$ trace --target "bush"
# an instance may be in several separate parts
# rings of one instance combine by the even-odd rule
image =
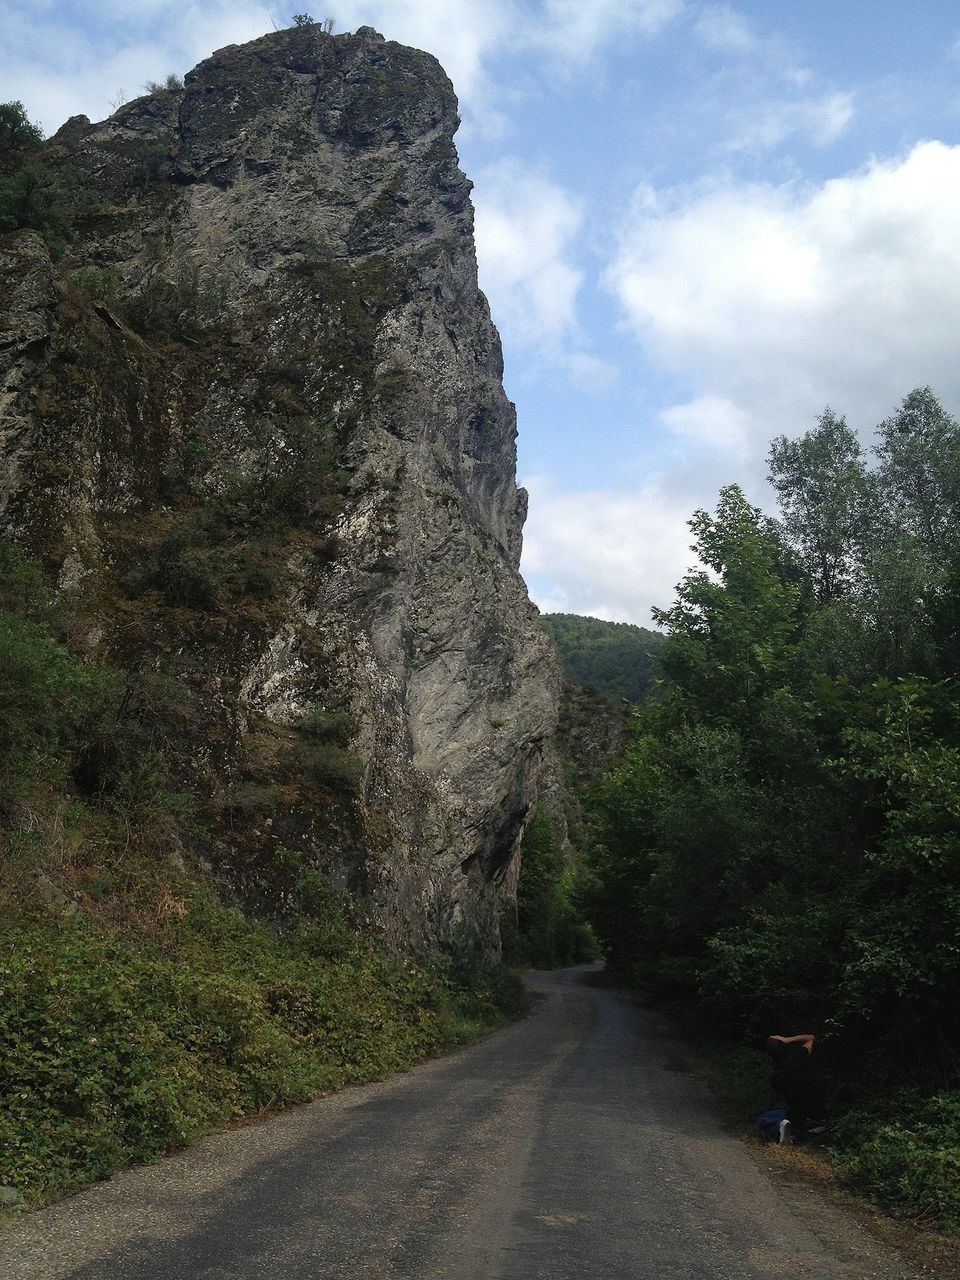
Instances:
[[[879,1111],[850,1113],[837,1127],[839,1140],[846,1147],[838,1156],[841,1169],[849,1182],[897,1214],[935,1224],[960,1235],[960,1094],[950,1092],[923,1099],[916,1097],[885,1098]]]
[[[173,340],[184,338],[192,339],[223,324],[226,299],[226,284],[221,280],[202,276],[196,264],[182,255],[174,255],[162,264],[157,263],[151,275],[125,303],[125,310],[131,326],[145,335]],[[151,148],[141,156],[140,173],[144,186],[149,186],[160,174],[167,159],[165,149]]]
[[[120,305],[119,291],[123,284],[122,272],[115,268],[101,268],[90,266],[73,271],[69,277],[72,284],[81,289],[91,298],[102,302],[115,309]]]
[[[62,772],[77,743],[79,727],[91,698],[95,679],[36,623],[0,612],[0,807],[12,800],[28,782],[58,769]]]
[[[59,254],[71,237],[73,220],[94,198],[87,190],[73,190],[69,194],[60,186],[55,173],[48,168],[43,159],[43,137],[39,128],[28,120],[21,101],[0,103],[0,232],[25,228],[38,231],[54,253]]]
[[[169,73],[162,82],[158,81],[150,80],[145,83],[144,88],[148,94],[155,94],[165,92],[175,92],[183,89],[184,85],[182,77],[173,73]]]
[[[345,749],[353,725],[349,713],[341,709],[326,710],[318,708],[304,716],[296,725],[299,738],[291,753],[291,765],[294,772],[304,775],[311,781],[333,791],[348,792],[354,789],[360,774],[360,763]]]
[[[344,957],[357,947],[357,936],[350,922],[351,901],[347,892],[333,888],[324,872],[317,869],[307,869],[300,876],[298,887],[301,910],[306,919],[299,929],[299,937],[312,955],[327,960]]]
[[[296,756],[297,767],[313,782],[336,791],[350,791],[356,786],[360,772],[360,764],[342,748],[333,744],[308,740],[300,744]]]
[[[70,217],[63,192],[48,169],[37,163],[28,163],[19,168],[8,178],[0,182],[0,231],[24,228],[37,230],[56,247],[60,247],[70,234]]]
[[[0,104],[0,173],[18,166],[24,159],[37,151],[42,146],[43,136],[39,127],[29,121],[22,102],[18,100]]]
[[[48,611],[49,596],[40,567],[6,539],[0,537],[0,610],[17,613],[33,618]]]
[[[345,745],[352,731],[352,719],[349,713],[342,709],[329,710],[317,708],[300,719],[297,725],[298,732],[308,739],[313,741]]]
[[[17,1187],[35,1205],[104,1177],[131,1161],[154,1160],[235,1116],[306,1099],[320,1091],[386,1076],[500,1022],[511,1003],[510,989],[493,974],[458,981],[418,965],[396,965],[345,926],[332,891],[307,878],[302,891],[318,895],[326,920],[284,939],[195,891],[190,908],[165,946],[108,936],[86,920],[21,919],[0,931],[0,970],[5,998],[0,1003],[0,1080],[4,1081],[4,1105],[0,1112],[0,1183]]]

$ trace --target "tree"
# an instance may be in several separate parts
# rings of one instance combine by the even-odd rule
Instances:
[[[893,415],[882,422],[878,429],[876,484],[880,501],[880,517],[864,563],[863,610],[876,640],[876,674],[903,676],[912,673],[936,677],[957,672],[960,661],[960,451],[960,425],[940,404],[929,387],[912,390]]]
[[[637,723],[635,739],[622,763],[589,784],[583,799],[589,816],[586,855],[586,872],[579,886],[579,899],[599,937],[603,950],[614,968],[625,971],[634,965],[645,944],[638,927],[646,891],[653,872],[659,830],[658,817],[662,804],[663,775],[660,744]]]
[[[837,1015],[881,1023],[885,1035],[896,1044],[899,1056],[926,1070],[960,1042],[960,1021],[955,994],[960,983],[960,747],[958,743],[958,710],[949,686],[914,678],[893,682],[883,680],[866,687],[852,707],[852,722],[844,732],[844,754],[832,763],[839,773],[860,788],[878,834],[868,844],[858,885],[859,907],[852,922]]]
[[[809,575],[817,598],[822,604],[850,592],[863,547],[876,523],[876,483],[866,468],[863,448],[845,420],[828,408],[820,416],[815,428],[794,441],[781,435],[772,441],[769,458],[769,477],[779,499],[784,535],[797,553]]]
[[[0,181],[0,230],[13,230],[21,228],[31,228],[42,232],[48,239],[58,242],[69,234],[70,220],[63,193],[50,172],[42,165],[27,163],[15,170],[9,178]]]
[[[943,409],[933,392],[929,387],[912,391],[893,415],[881,423],[878,429],[880,440],[874,451],[879,461],[879,481],[899,528],[915,536],[932,555],[941,556],[954,552],[960,535],[960,424]]]
[[[160,81],[148,80],[144,86],[147,93],[154,94],[165,92],[174,92],[184,89],[184,83],[182,77],[174,73],[169,73],[162,82]]]
[[[661,654],[664,670],[682,693],[692,698],[700,715],[746,725],[753,718],[751,713],[770,692],[788,683],[797,653],[804,585],[780,541],[774,523],[747,500],[738,485],[721,489],[715,517],[700,509],[689,523],[696,537],[695,549],[707,570],[692,570],[677,587],[677,600],[669,610],[653,610],[655,619],[666,627],[669,636]]]
[[[8,174],[23,164],[24,160],[38,151],[44,139],[40,128],[28,120],[22,101],[12,101],[0,104],[0,174]]]

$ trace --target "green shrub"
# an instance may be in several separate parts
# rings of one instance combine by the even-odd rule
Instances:
[[[70,275],[70,282],[82,290],[91,298],[105,303],[115,309],[119,308],[119,291],[123,284],[123,277],[119,269],[90,266],[75,270]]]
[[[81,795],[129,818],[162,812],[183,814],[191,807],[189,799],[171,788],[169,762],[162,743],[193,705],[181,681],[174,686],[159,672],[127,673],[77,659],[56,638],[57,613],[50,604],[40,568],[0,538],[0,807],[43,779],[65,786],[71,781]]]
[[[167,603],[199,609],[212,609],[217,603],[218,568],[215,557],[207,548],[185,547],[176,554],[161,560],[158,575],[158,581]]]
[[[960,1094],[950,1093],[924,1098],[914,1097],[886,1098],[871,1112],[860,1111],[846,1115],[837,1127],[842,1148],[837,1157],[847,1181],[899,1215],[936,1224],[951,1232],[960,1233]]]
[[[277,808],[281,800],[282,793],[278,787],[272,784],[252,781],[238,783],[219,799],[217,807],[237,818],[250,818],[257,815],[270,813]]]
[[[0,173],[17,166],[27,157],[39,150],[43,142],[42,131],[28,119],[22,102],[18,100],[0,104]]]
[[[227,289],[224,280],[202,276],[197,264],[182,255],[176,255],[156,264],[150,275],[125,302],[125,310],[131,326],[145,335],[172,340],[182,338],[194,339],[206,331],[219,327],[223,322]],[[166,152],[162,150],[162,156],[150,151],[145,153],[141,163],[142,180],[146,186],[153,181],[165,161]]]
[[[91,697],[94,678],[35,622],[0,612],[0,806],[10,801],[27,782],[58,768],[62,772],[77,743],[78,730]]]
[[[163,81],[156,81],[150,80],[145,83],[144,88],[148,94],[153,94],[168,92],[175,92],[183,89],[184,85],[183,78],[174,73],[169,73]]]
[[[350,922],[350,898],[346,892],[333,887],[324,873],[317,869],[307,869],[299,876],[298,891],[301,910],[306,920],[299,928],[299,937],[312,956],[325,959],[342,958],[356,945],[356,936]]]
[[[313,782],[337,791],[348,791],[354,788],[361,772],[359,762],[348,754],[346,750],[334,744],[308,740],[300,744],[296,756],[296,767]]]
[[[297,731],[306,738],[315,741],[345,745],[352,731],[352,719],[349,713],[342,709],[327,709],[317,708],[300,719],[297,724]]]
[[[0,610],[17,613],[30,617],[46,613],[49,603],[49,594],[39,565],[27,557],[16,547],[5,538],[0,538]]]
[[[31,1203],[39,1203],[104,1177],[131,1161],[153,1160],[237,1115],[283,1105],[340,1085],[383,1077],[501,1021],[517,992],[491,973],[458,981],[418,965],[397,965],[347,929],[334,891],[308,875],[301,889],[326,914],[303,933],[282,938],[195,891],[190,908],[162,948],[139,939],[108,936],[88,920],[20,919],[0,930],[0,1089],[0,1183],[18,1187]]]
[[[276,594],[281,578],[279,570],[273,566],[260,563],[250,566],[247,571],[244,582],[244,589],[246,593],[259,599],[270,599]]]
[[[292,770],[319,785],[334,791],[348,792],[353,790],[360,776],[360,762],[345,748],[353,725],[349,713],[340,709],[329,710],[316,709],[302,718],[296,725],[299,740],[295,743],[290,756]]]
[[[8,178],[0,181],[0,231],[24,228],[40,231],[54,247],[61,247],[70,234],[70,216],[64,194],[53,175],[46,167],[38,163],[26,163]]]

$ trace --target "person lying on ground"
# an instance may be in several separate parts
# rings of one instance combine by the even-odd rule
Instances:
[[[784,1101],[786,1118],[780,1125],[780,1143],[798,1142],[822,1132],[826,1125],[826,1110],[820,1085],[812,1059],[816,1037],[808,1032],[789,1036],[771,1035],[765,1040],[765,1048],[773,1063],[774,1069],[770,1077],[770,1084]]]

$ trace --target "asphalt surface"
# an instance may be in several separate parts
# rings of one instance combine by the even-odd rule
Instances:
[[[591,984],[591,972],[571,969],[530,979],[542,996],[530,1017],[449,1058],[428,1064],[383,1084],[356,1089],[291,1110],[268,1122],[220,1134],[153,1167],[132,1170],[56,1206],[21,1218],[0,1235],[0,1275],[6,1280],[511,1280],[756,1280],[760,1278],[911,1280],[918,1274],[813,1189],[777,1177],[754,1159],[745,1143],[724,1131],[708,1093],[683,1070],[681,1052],[654,1016],[622,995]]]

